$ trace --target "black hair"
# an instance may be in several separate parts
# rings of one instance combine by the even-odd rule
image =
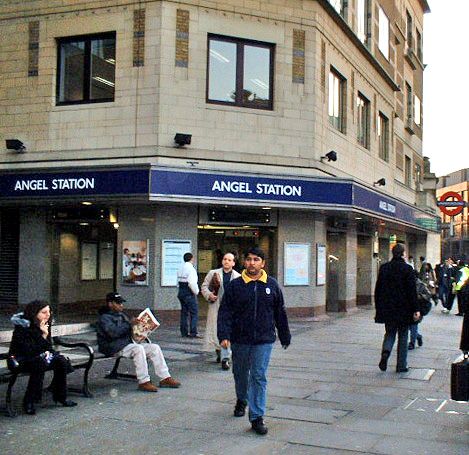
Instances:
[[[263,261],[265,258],[265,254],[263,250],[260,247],[256,246],[252,246],[254,247],[250,247],[245,253],[245,257],[247,257],[249,254],[254,255],[260,257]]]
[[[188,252],[184,254],[183,258],[184,262],[188,262],[193,258],[193,254],[189,252]]]
[[[23,312],[23,317],[28,320],[33,324],[37,323],[36,317],[39,312],[44,308],[50,304],[46,301],[40,300],[34,300],[27,304]]]
[[[400,243],[398,243],[392,248],[392,252],[393,258],[400,258],[404,255],[405,249],[404,245]]]

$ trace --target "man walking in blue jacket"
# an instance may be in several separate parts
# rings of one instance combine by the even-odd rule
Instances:
[[[241,417],[245,415],[245,407],[249,402],[249,419],[253,429],[257,434],[266,435],[268,430],[263,419],[266,407],[266,391],[267,383],[266,374],[277,330],[280,341],[284,350],[289,346],[291,339],[282,291],[274,278],[268,277],[263,268],[265,264],[265,254],[259,247],[253,247],[246,254],[243,272],[241,276],[233,280],[227,285],[218,314],[218,336],[221,346],[226,349],[231,343],[233,370],[237,400],[234,412],[234,417]]]

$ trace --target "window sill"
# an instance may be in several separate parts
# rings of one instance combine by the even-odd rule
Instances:
[[[248,107],[233,105],[220,104],[212,103],[206,103],[205,106],[206,109],[230,112],[250,113],[259,115],[278,116],[281,114],[277,111],[269,109],[252,108]]]
[[[115,105],[115,100],[112,101],[96,102],[69,104],[67,103],[61,104],[57,104],[53,105],[53,110],[70,110],[83,109],[96,108],[109,107]]]

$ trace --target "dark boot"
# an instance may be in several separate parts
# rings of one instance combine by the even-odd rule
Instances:
[[[387,369],[387,363],[390,353],[389,351],[383,351],[381,357],[381,359],[379,363],[379,367],[381,371],[386,371]]]
[[[259,417],[251,422],[252,428],[257,434],[262,435],[266,435],[268,431],[268,429],[262,417]]]
[[[245,415],[245,411],[247,403],[244,401],[238,399],[235,406],[234,412],[234,416],[237,417],[241,417]]]
[[[35,415],[36,413],[35,407],[33,402],[29,401],[24,401],[23,404],[23,409],[26,414],[31,415]]]
[[[216,362],[219,363],[221,362],[221,350],[218,350],[217,348],[216,353]]]

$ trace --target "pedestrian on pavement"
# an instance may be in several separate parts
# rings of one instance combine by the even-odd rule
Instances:
[[[419,320],[420,314],[417,299],[417,295],[414,271],[404,260],[405,252],[404,246],[399,243],[392,248],[392,260],[380,266],[375,291],[375,302],[376,310],[375,323],[385,323],[385,333],[382,346],[381,359],[378,366],[382,371],[386,371],[388,360],[395,342],[396,333],[398,337],[397,358],[396,372],[407,372],[408,333],[410,324]]]
[[[195,259],[192,253],[186,252],[183,257],[184,263],[178,271],[177,273],[178,289],[178,298],[181,304],[180,327],[181,336],[186,337],[198,338],[199,336],[197,331],[198,315],[198,306],[197,297],[199,293],[198,278],[194,263]]]
[[[45,301],[36,300],[27,304],[23,312],[15,314],[11,319],[14,329],[8,355],[16,360],[18,372],[29,372],[29,380],[23,400],[23,408],[26,414],[31,415],[36,414],[35,403],[42,399],[43,382],[46,371],[53,370],[53,378],[51,386],[53,400],[65,407],[72,407],[78,404],[67,399],[67,373],[73,371],[67,359],[53,349],[51,334],[51,313],[49,304]]]
[[[417,293],[417,300],[419,308],[420,313],[420,317],[418,321],[414,322],[410,325],[410,339],[408,347],[408,350],[414,350],[416,343],[419,347],[423,346],[423,336],[419,332],[419,328],[423,320],[423,317],[429,313],[432,307],[433,300],[431,291],[429,290],[427,285],[423,281],[418,278],[417,272],[415,272],[416,285]]]
[[[435,272],[432,267],[432,265],[427,261],[424,265],[423,274],[421,277],[421,279],[425,284],[431,293],[431,294],[436,307],[438,301],[437,298],[437,281]]]
[[[408,256],[407,264],[408,263],[413,269],[415,269],[415,265],[413,256],[409,255],[411,256]]]
[[[106,295],[106,304],[99,311],[99,318],[97,324],[97,331],[98,349],[106,356],[110,356],[130,358],[134,361],[137,379],[139,384],[137,389],[147,392],[157,392],[157,387],[150,381],[150,377],[148,369],[147,358],[152,361],[156,375],[161,378],[159,387],[176,388],[180,387],[180,382],[171,377],[161,349],[159,345],[151,342],[144,336],[138,337],[132,336],[132,326],[138,322],[134,317],[132,320],[123,312],[123,305],[125,301],[120,294],[111,292]]]
[[[217,336],[217,325],[218,311],[224,294],[224,290],[230,281],[241,275],[233,269],[235,262],[235,256],[231,253],[224,253],[222,260],[222,267],[215,269],[209,271],[201,287],[202,294],[209,304],[208,309],[204,340],[204,344],[203,349],[208,352],[215,350],[216,354],[217,363],[221,362],[221,366],[224,371],[230,368],[231,348],[224,348],[220,346]]]
[[[469,283],[469,269],[468,262],[465,258],[461,260],[461,264],[457,275],[455,280],[456,284],[455,285],[455,289],[458,305],[458,313],[455,314],[458,316],[464,316],[464,300],[466,299],[467,291],[466,283]],[[465,289],[462,288],[465,287]]]
[[[265,261],[265,253],[258,247],[252,247],[247,251],[244,262],[245,268],[240,277],[233,280],[226,286],[225,291],[218,315],[218,338],[222,347],[226,349],[231,345],[232,351],[233,371],[237,400],[234,412],[234,417],[241,417],[245,415],[245,408],[249,403],[249,418],[252,428],[257,434],[266,435],[268,430],[263,418],[265,414],[266,406],[267,371],[272,349],[276,338],[276,328],[282,346],[285,350],[290,344],[291,338],[283,295],[279,285],[275,279],[268,276],[264,269]]]
[[[435,270],[437,277],[438,293],[438,297],[442,304],[443,309],[447,309],[446,308],[451,287],[452,259],[448,258],[438,266]]]

